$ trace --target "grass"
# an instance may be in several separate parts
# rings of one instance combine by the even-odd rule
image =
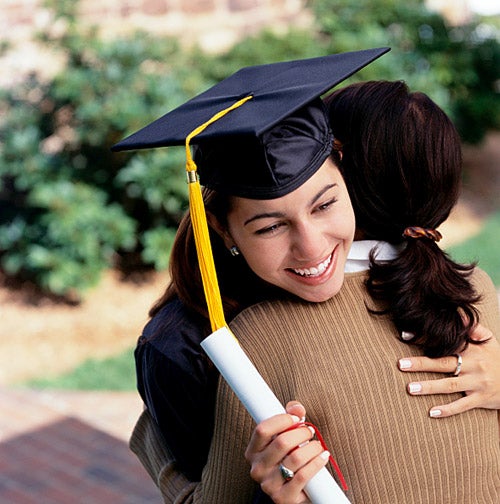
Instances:
[[[79,390],[105,390],[128,391],[136,389],[133,349],[129,349],[118,355],[104,359],[89,359],[69,373],[50,379],[38,379],[30,381],[27,385],[37,388],[66,389]],[[500,287],[500,258],[498,237],[500,236],[500,210],[486,221],[480,233],[461,244],[451,247],[447,250],[454,259],[460,262],[467,262],[478,261],[478,265],[490,275],[495,285]]]
[[[31,380],[25,384],[32,388],[47,389],[84,390],[99,390],[132,391],[136,391],[135,367],[133,355],[133,349],[129,349],[117,355],[103,359],[89,359],[85,361],[70,372],[51,378],[42,378]]]
[[[499,239],[500,233],[500,209],[486,220],[479,234],[462,243],[449,248],[448,251],[454,260],[465,263],[470,262],[477,261],[479,267],[488,273],[497,287],[500,287],[500,243]]]

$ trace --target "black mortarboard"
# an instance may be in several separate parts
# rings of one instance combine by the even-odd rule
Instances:
[[[389,50],[389,48],[378,48],[319,57],[244,68],[115,145],[112,149],[116,151],[183,145],[188,137],[196,128],[243,98],[251,96],[250,100],[217,120],[189,141],[196,146],[195,157],[201,184],[233,195],[259,199],[275,198],[291,192],[307,180],[322,164],[331,151],[332,138],[320,96]]]

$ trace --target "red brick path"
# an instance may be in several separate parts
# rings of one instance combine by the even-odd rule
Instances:
[[[136,393],[38,392],[21,389],[0,389],[0,504],[67,504],[71,503],[100,504],[131,504],[160,503],[161,499],[158,491],[150,478],[129,449],[127,443],[133,425],[142,407]]]

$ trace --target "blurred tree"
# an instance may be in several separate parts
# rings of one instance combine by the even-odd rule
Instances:
[[[34,74],[21,86],[1,91],[3,117],[0,123],[0,265],[7,274],[30,279],[55,294],[77,298],[84,289],[96,283],[103,269],[128,262],[153,264],[159,267],[165,266],[177,222],[186,205],[185,177],[181,152],[176,149],[135,154],[111,154],[110,147],[118,140],[189,98],[207,84],[175,42],[169,38],[156,39],[142,32],[126,39],[110,41],[100,40],[93,29],[84,30],[78,25],[74,12],[76,1],[54,2],[56,16],[64,21],[66,29],[55,37],[51,32],[40,35],[41,40],[56,50],[63,51],[67,62],[64,69],[49,82],[41,82]]]
[[[338,52],[378,46],[390,46],[393,52],[367,69],[364,76],[372,74],[369,78],[380,79],[403,79],[415,90],[426,92],[451,115],[465,142],[474,143],[481,142],[487,130],[500,128],[500,105],[498,84],[500,80],[500,48],[498,28],[484,20],[474,20],[462,26],[450,26],[440,14],[427,9],[423,0],[356,0],[311,0],[310,5],[314,11],[320,32],[328,42],[328,52]]]
[[[0,91],[0,267],[6,274],[29,278],[54,294],[78,296],[89,286],[97,282],[101,271],[111,266],[151,266],[165,268],[178,221],[187,204],[183,148],[158,149],[145,152],[111,154],[110,146],[243,66],[311,57],[378,46],[391,46],[392,52],[353,76],[351,80],[384,79],[405,79],[412,88],[426,92],[452,115],[465,141],[480,141],[487,129],[500,127],[498,89],[500,77],[498,27],[475,21],[463,27],[449,27],[440,15],[428,11],[420,0],[357,0],[310,0],[317,24],[309,30],[291,30],[282,36],[267,30],[242,41],[225,53],[211,57],[198,48],[182,49],[175,40],[137,33],[119,40],[101,40],[94,28],[83,29],[75,15],[77,0],[47,0],[59,22],[52,24],[58,28],[40,35],[40,41],[65,55],[65,68],[48,82],[42,82],[34,75],[17,87]]]

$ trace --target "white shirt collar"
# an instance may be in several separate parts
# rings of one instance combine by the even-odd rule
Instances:
[[[345,273],[364,271],[369,269],[369,255],[371,250],[375,247],[377,248],[375,258],[381,261],[386,261],[395,259],[404,245],[398,246],[393,245],[387,242],[372,240],[362,240],[358,241],[354,241],[350,249],[345,266]]]

